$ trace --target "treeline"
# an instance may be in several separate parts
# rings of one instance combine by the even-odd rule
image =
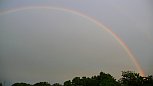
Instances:
[[[58,83],[55,83],[51,85],[50,83],[46,82],[39,82],[32,85],[31,84],[23,83],[15,83],[11,85],[14,86],[153,86],[153,76],[149,76],[143,77],[138,74],[140,73],[136,73],[131,71],[123,71],[122,73],[122,77],[118,80],[117,80],[112,76],[109,74],[103,73],[105,72],[101,72],[99,73],[101,74],[90,77],[76,77],[71,80],[65,81],[63,85]],[[1,86],[2,86],[2,82],[0,85]]]

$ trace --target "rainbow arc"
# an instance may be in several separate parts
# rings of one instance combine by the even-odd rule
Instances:
[[[128,56],[130,59],[134,64],[136,68],[140,74],[142,76],[146,75],[145,74],[136,58],[132,52],[128,47],[124,41],[116,34],[109,28],[107,27],[97,20],[85,14],[84,13],[69,9],[65,8],[54,7],[48,6],[29,6],[31,7],[26,7],[14,9],[6,11],[1,12],[0,15],[4,15],[7,14],[14,12],[25,10],[34,9],[42,9],[57,10],[67,12],[74,14],[87,19],[88,20],[94,23],[103,29],[111,35],[120,45],[125,51],[128,55]]]

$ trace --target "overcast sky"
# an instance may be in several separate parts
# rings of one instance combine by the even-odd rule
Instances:
[[[93,22],[85,18],[67,11],[42,9],[28,9],[1,15],[0,16],[0,56],[1,66],[0,66],[3,70],[0,75],[4,80],[9,81],[28,81],[35,82],[42,81],[59,82],[61,83],[66,80],[71,79],[76,76],[88,76],[95,75],[102,71],[109,73],[119,79],[122,70],[132,70],[137,71],[133,63],[129,58],[127,54],[117,41],[106,31],[102,28]],[[153,60],[153,23],[153,12],[152,8],[153,0],[89,0],[44,0],[0,0],[0,13],[13,9],[31,6],[49,6],[54,7],[72,9],[84,13],[84,14],[92,17],[106,25],[124,41],[132,51],[132,52],[136,57],[147,76],[149,74],[153,74],[152,62]]]

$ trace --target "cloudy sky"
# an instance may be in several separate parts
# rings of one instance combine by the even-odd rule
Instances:
[[[153,12],[152,8],[153,0],[87,0],[23,0],[0,0],[0,62],[0,66],[3,71],[0,72],[0,76],[3,81],[18,82],[22,81],[31,82],[47,81],[52,82],[59,82],[61,83],[66,80],[71,79],[76,76],[90,76],[98,74],[101,71],[109,73],[115,77],[115,78],[119,78],[122,70],[132,70],[137,71],[136,67],[129,57],[128,53],[127,53],[119,43],[119,42],[114,39],[111,34],[94,22],[80,15],[87,16],[94,19],[99,22],[106,26],[122,39],[130,49],[144,71],[146,75],[153,74],[152,62],[153,60],[153,23]],[[12,10],[25,8],[28,7],[36,7],[46,7],[53,8],[51,9],[32,8],[23,10],[8,12]],[[70,9],[77,13],[81,13],[81,15],[73,13],[69,11],[61,10],[62,9]],[[52,9],[54,8],[59,8],[57,9]]]

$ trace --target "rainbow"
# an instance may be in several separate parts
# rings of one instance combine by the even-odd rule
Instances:
[[[146,75],[145,74],[140,65],[138,61],[131,51],[123,40],[109,28],[107,27],[97,20],[89,16],[84,14],[84,13],[69,9],[65,8],[56,7],[46,6],[31,6],[29,7],[24,7],[10,10],[6,11],[4,11],[0,12],[0,15],[3,15],[8,14],[14,12],[21,11],[21,10],[36,9],[44,9],[57,10],[71,13],[87,19],[88,20],[94,23],[105,30],[106,31],[116,40],[125,51],[128,55],[130,59],[134,64],[137,70],[140,74],[142,76]]]

